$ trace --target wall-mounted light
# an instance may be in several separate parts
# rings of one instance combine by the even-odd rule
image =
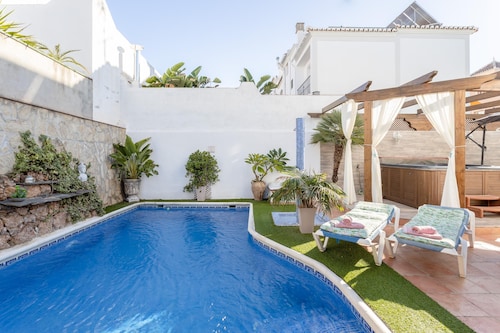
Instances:
[[[394,131],[393,134],[393,140],[397,143],[399,142],[402,137],[402,133],[401,135],[400,131]]]

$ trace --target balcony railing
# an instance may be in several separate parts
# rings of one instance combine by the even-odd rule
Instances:
[[[311,91],[310,84],[310,75],[302,84],[297,90],[297,94],[300,95],[309,95]]]

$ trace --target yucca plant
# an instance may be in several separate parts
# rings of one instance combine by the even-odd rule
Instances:
[[[62,51],[60,45],[61,44],[56,44],[53,50],[52,50],[45,46],[41,46],[40,49],[45,52],[46,52],[47,56],[48,56],[57,61],[63,64],[75,65],[75,66],[80,68],[84,70],[86,72],[88,72],[87,69],[74,58],[68,55],[71,53],[79,51],[80,50],[74,50]]]
[[[155,168],[159,166],[151,159],[152,150],[148,141],[152,138],[145,138],[134,143],[130,136],[127,135],[124,144],[113,144],[115,152],[109,155],[112,160],[112,168],[119,170],[122,179],[140,179],[143,175],[147,177],[158,175],[158,171]]]
[[[21,32],[25,29],[25,26],[15,22],[8,21],[8,17],[12,14],[13,11],[6,12],[4,8],[0,8],[0,31],[2,31],[8,35],[19,40],[32,47],[37,48],[44,46],[38,42],[30,35],[26,35]]]

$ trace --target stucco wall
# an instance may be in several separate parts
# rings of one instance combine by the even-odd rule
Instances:
[[[63,112],[92,120],[92,80],[76,72],[18,41],[0,32],[0,72],[2,76],[0,83],[0,97],[18,101],[52,110]]]
[[[135,62],[136,54],[132,44],[117,29],[105,0],[52,0],[45,3],[34,4],[29,2],[14,4],[1,4],[8,11],[12,11],[9,20],[25,25],[24,33],[33,36],[38,41],[53,49],[55,45],[59,44],[63,52],[70,50],[79,50],[70,54],[74,58],[89,71],[83,74],[91,76],[95,87],[100,87],[93,90],[93,103],[89,112],[94,120],[120,126],[122,123],[120,117],[120,83],[122,78],[131,82],[143,81],[148,77],[155,74],[155,70],[143,56],[139,54],[140,72],[140,78],[135,78]],[[53,66],[46,66],[47,70],[51,70]]]
[[[193,198],[193,193],[183,193],[183,188],[187,183],[185,176],[185,164],[190,154],[198,149],[205,150],[213,149],[221,170],[220,181],[212,187],[212,198],[252,198],[250,186],[252,175],[250,166],[243,161],[251,153],[265,153],[274,148],[282,148],[290,159],[290,165],[296,165],[296,118],[303,118],[306,126],[305,143],[309,142],[312,131],[318,121],[309,117],[307,113],[320,111],[323,106],[331,102],[332,96],[294,96],[260,95],[253,83],[244,83],[238,88],[196,89],[174,88],[124,88],[122,104],[123,117],[128,134],[135,140],[150,137],[153,150],[153,158],[160,166],[159,171],[160,175],[144,179],[141,186],[141,197],[147,199],[163,198],[168,199],[184,199]],[[307,144],[305,154],[305,168],[319,172],[319,145]]]

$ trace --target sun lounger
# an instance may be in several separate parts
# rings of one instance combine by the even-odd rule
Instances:
[[[384,229],[393,218],[399,225],[400,212],[399,208],[393,205],[360,201],[356,204],[354,208],[345,214],[327,222],[323,223],[320,227],[313,235],[319,250],[322,252],[326,251],[329,238],[346,241],[354,243],[371,248],[376,265],[380,266],[382,262],[385,239],[385,233]],[[364,228],[353,228],[339,227],[338,223],[348,216],[354,223],[362,224]],[[374,241],[378,236],[378,242]],[[320,237],[324,237],[323,242]]]
[[[417,214],[401,229],[396,221],[395,226],[395,232],[387,238],[386,246],[389,251],[390,257],[394,259],[399,244],[405,244],[430,250],[457,256],[459,268],[459,274],[462,278],[466,276],[467,255],[468,242],[463,237],[464,233],[468,234],[472,247],[474,242],[475,216],[470,210],[462,208],[456,208],[428,205],[427,204],[419,207]],[[408,231],[420,226],[434,227],[437,234],[441,235],[443,239],[435,239],[410,233]],[[460,253],[457,251],[459,244],[462,247]]]

